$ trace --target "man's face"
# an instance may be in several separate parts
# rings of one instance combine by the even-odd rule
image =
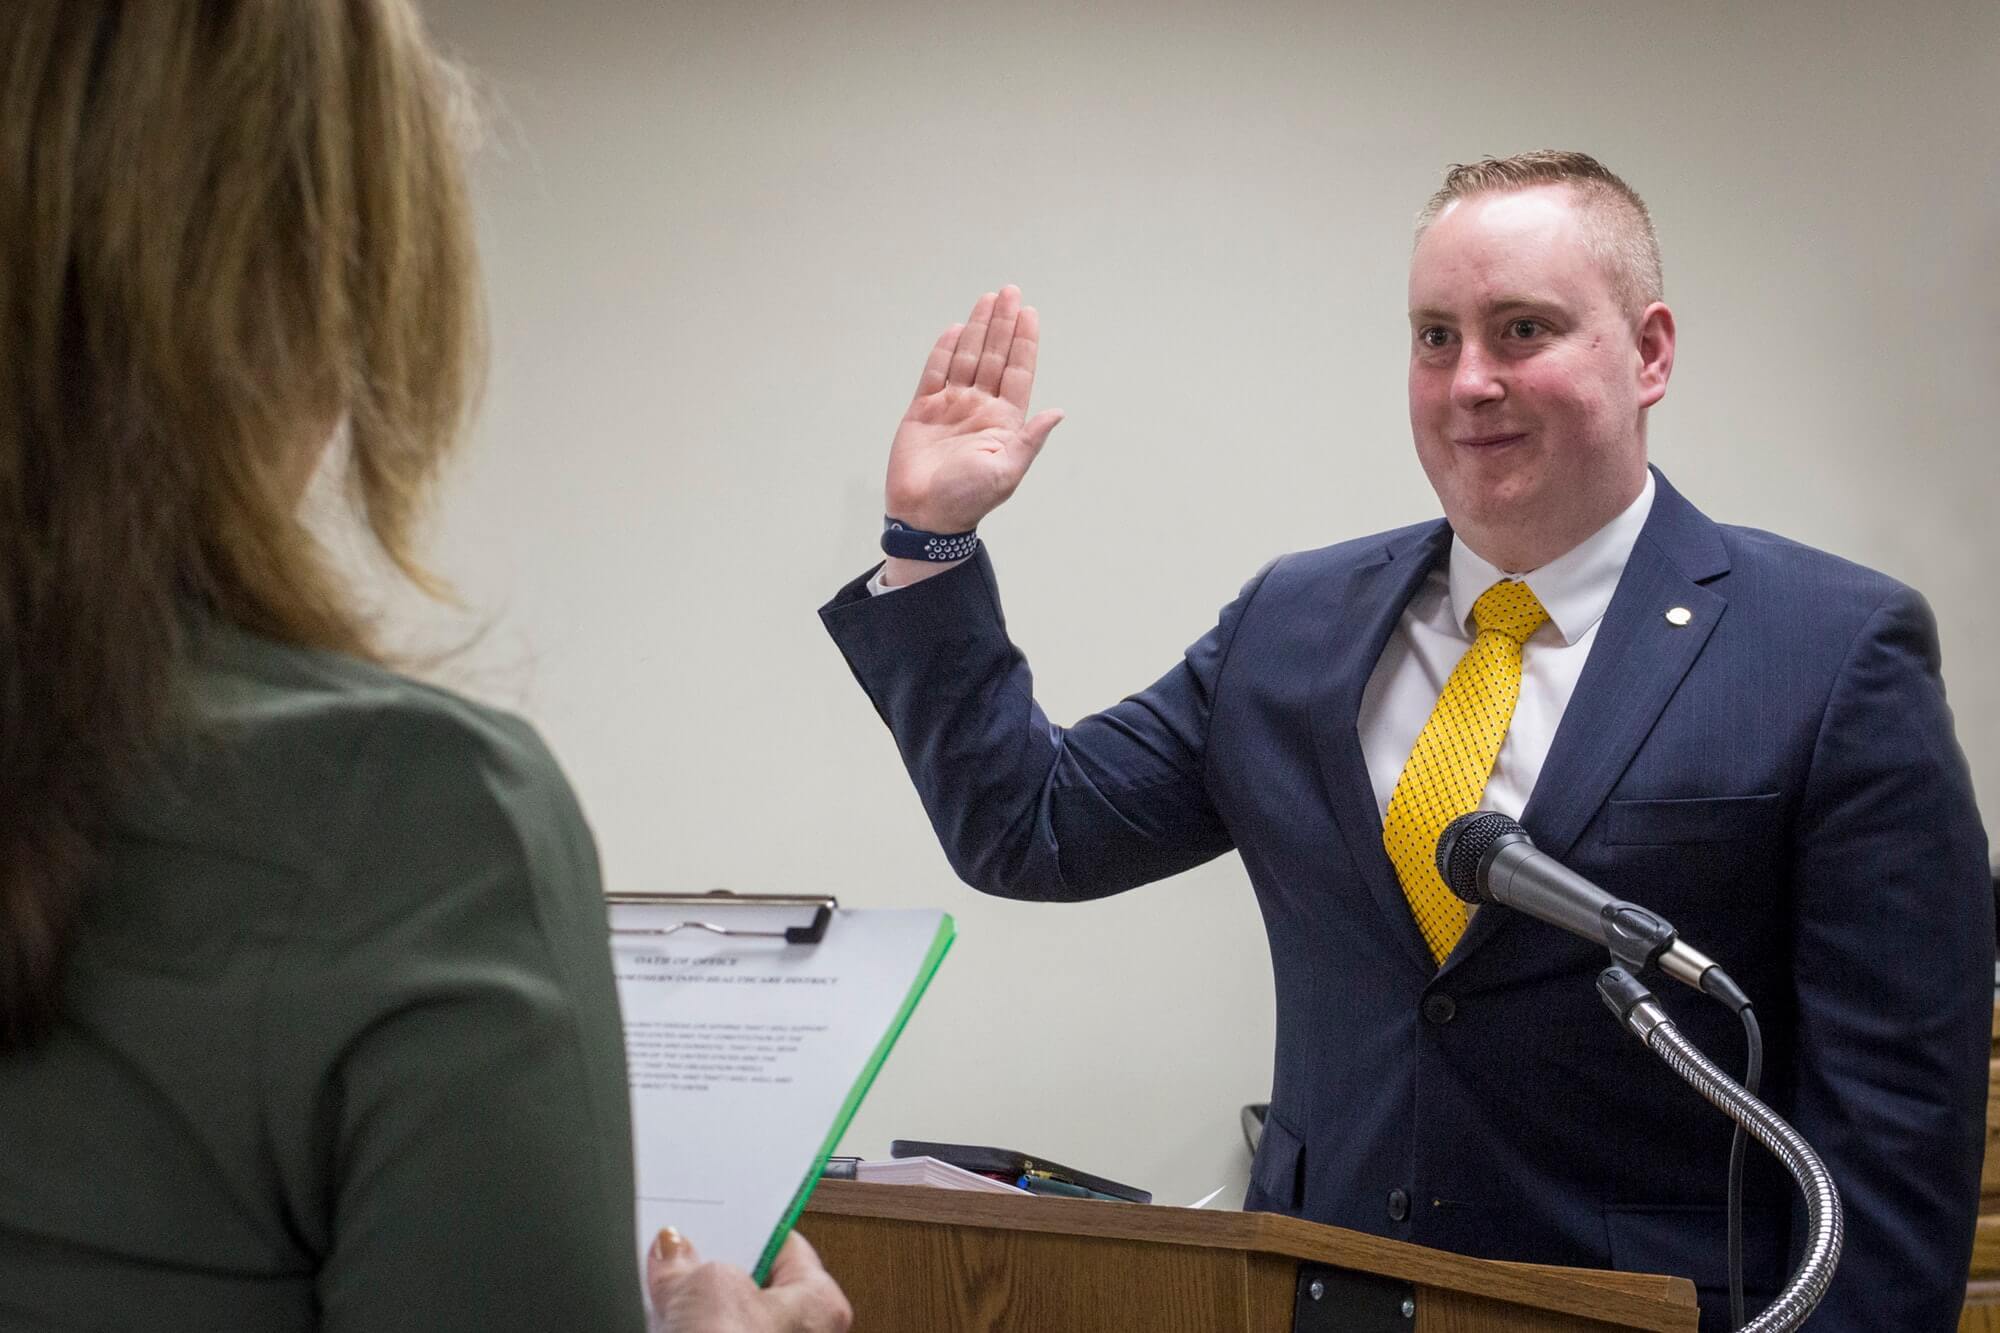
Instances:
[[[1513,573],[1535,568],[1580,543],[1629,504],[1643,487],[1646,457],[1643,410],[1663,395],[1672,359],[1672,315],[1657,303],[1636,319],[1622,310],[1608,274],[1588,247],[1581,218],[1565,185],[1456,200],[1434,221],[1415,249],[1409,283],[1411,342],[1408,383],[1411,421],[1418,456],[1453,528],[1482,556]]]

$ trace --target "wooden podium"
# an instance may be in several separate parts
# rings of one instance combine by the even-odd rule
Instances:
[[[1471,1333],[1475,1330],[1598,1331],[1612,1328],[1695,1331],[1698,1322],[1693,1285],[1685,1279],[1539,1266],[1473,1259],[1281,1216],[830,1181],[818,1185],[800,1225],[855,1307],[855,1333],[1070,1333],[1291,1333]]]

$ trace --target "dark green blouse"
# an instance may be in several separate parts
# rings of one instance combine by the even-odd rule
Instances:
[[[628,1104],[620,1027],[593,841],[558,766],[524,722],[355,661],[219,631],[204,646],[190,697],[199,737],[119,818],[68,969],[63,1025],[48,1044],[0,1059],[0,1328],[194,1330],[641,1329]]]

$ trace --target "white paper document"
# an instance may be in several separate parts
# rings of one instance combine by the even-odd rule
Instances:
[[[855,1163],[855,1179],[867,1183],[913,1185],[978,1192],[991,1192],[1027,1196],[1028,1191],[989,1176],[979,1174],[929,1156],[883,1160],[863,1160]]]
[[[695,928],[656,933],[695,919],[734,929],[770,930],[800,923],[799,912],[765,907],[616,902],[610,907],[615,967],[624,1021],[634,1128],[638,1233],[642,1253],[663,1226],[678,1227],[704,1258],[726,1261],[761,1276],[953,937],[951,917],[938,911],[835,910],[819,943],[733,937]]]

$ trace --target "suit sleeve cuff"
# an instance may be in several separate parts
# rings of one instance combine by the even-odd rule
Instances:
[[[850,580],[819,611],[822,622],[851,663],[858,667],[886,655],[892,658],[919,642],[982,636],[997,631],[1004,637],[1004,623],[990,559],[984,545],[965,562],[916,584],[891,586],[882,591],[894,596],[874,596],[871,587],[879,578],[880,566]]]

